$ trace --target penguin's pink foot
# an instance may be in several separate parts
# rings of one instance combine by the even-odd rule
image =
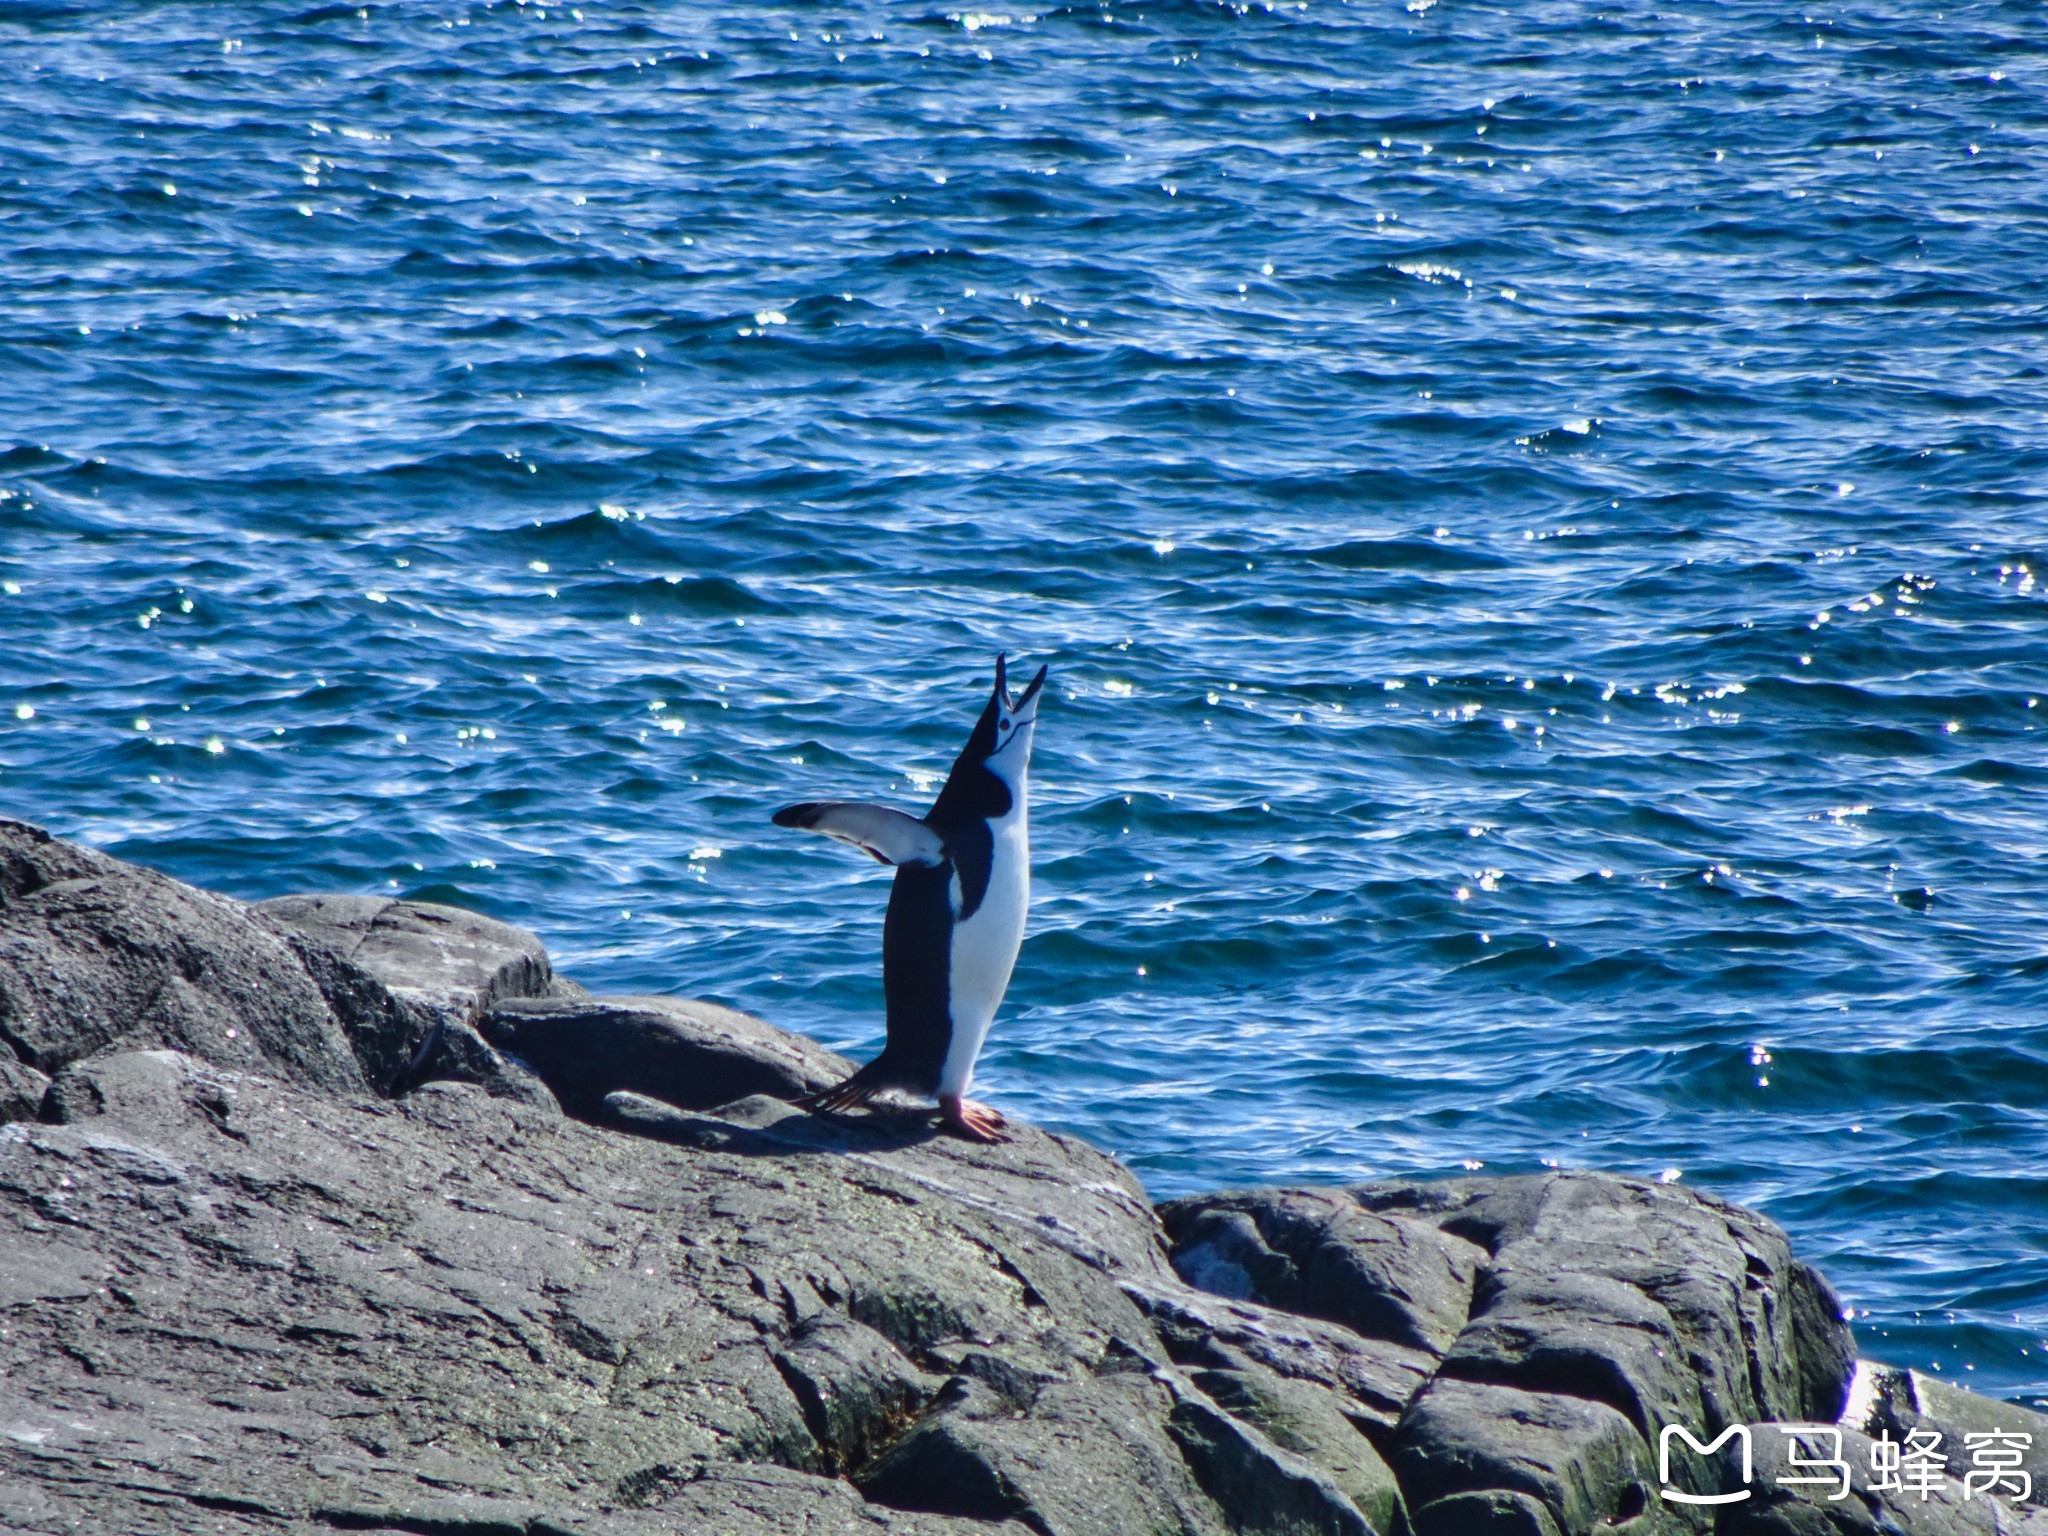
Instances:
[[[1005,1142],[1011,1138],[1003,1131],[1006,1121],[1000,1113],[989,1106],[957,1096],[943,1096],[939,1097],[942,1130],[966,1140],[988,1144]]]

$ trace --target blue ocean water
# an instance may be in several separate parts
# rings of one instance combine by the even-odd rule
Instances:
[[[1769,1211],[1845,1293],[1868,1353],[2013,1395],[2048,1392],[2048,898],[2048,36],[2032,3],[1605,6],[1447,0],[1119,1],[981,13],[916,4],[14,3],[0,21],[0,809],[237,896],[352,889],[454,901],[530,926],[593,988],[711,995],[865,1055],[879,1043],[878,942],[888,871],[766,820],[798,797],[926,801],[966,733],[999,650],[1053,672],[1038,739],[1032,929],[981,1076],[994,1102],[1119,1151],[1159,1196],[1233,1183],[1564,1165],[1682,1178]]]

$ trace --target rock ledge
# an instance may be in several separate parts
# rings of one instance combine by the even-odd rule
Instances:
[[[1705,1194],[1587,1173],[1242,1192],[1151,1205],[1125,1168],[1084,1144],[1027,1127],[995,1149],[938,1138],[924,1113],[816,1118],[785,1102],[846,1069],[815,1044],[717,1006],[667,998],[592,998],[557,976],[533,936],[451,908],[328,895],[242,906],[9,821],[0,826],[0,1530],[30,1532],[810,1533],[1013,1536],[1746,1532],[2044,1532],[2048,1512],[1963,1491],[1958,1457],[1923,1502],[1856,1484],[1844,1500],[1787,1484],[1778,1424],[1832,1425],[1855,1459],[1878,1433],[2048,1428],[2030,1413],[1856,1360],[1836,1299],[1770,1222]],[[1753,1499],[1713,1507],[1670,1500],[1743,1487],[1729,1458],[1689,1456],[1661,1482],[1656,1441],[1666,1424],[1753,1430]]]

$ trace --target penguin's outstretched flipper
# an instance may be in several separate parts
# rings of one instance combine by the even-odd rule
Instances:
[[[947,856],[944,841],[930,826],[915,817],[880,805],[851,802],[805,802],[784,807],[773,814],[772,821],[779,826],[811,830],[861,849],[885,864],[931,867],[941,864]]]

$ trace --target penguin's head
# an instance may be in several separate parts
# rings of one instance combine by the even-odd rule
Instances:
[[[998,656],[994,690],[975,731],[975,745],[980,746],[986,766],[1014,785],[1023,779],[1029,760],[1040,691],[1048,673],[1044,666],[1014,700],[1007,691],[1005,657]]]

